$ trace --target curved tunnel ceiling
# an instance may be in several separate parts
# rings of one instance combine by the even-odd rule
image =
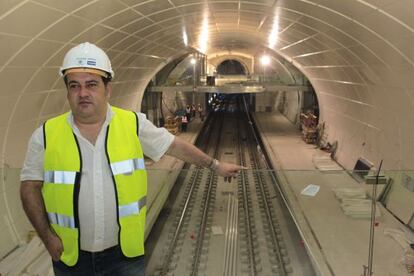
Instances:
[[[412,127],[413,91],[412,76],[414,72],[414,21],[412,14],[414,4],[413,0],[359,0],[337,1],[328,0],[242,1],[158,0],[147,1],[127,0],[78,0],[66,1],[44,0],[16,0],[0,2],[0,78],[2,85],[0,96],[0,139],[2,163],[12,167],[21,167],[28,139],[33,130],[46,119],[67,110],[64,86],[57,72],[66,51],[76,43],[89,41],[105,49],[112,60],[115,72],[113,104],[136,110],[140,104],[145,87],[153,75],[173,59],[196,49],[211,54],[225,50],[232,50],[251,55],[275,52],[300,69],[311,81],[318,96],[321,118],[326,124],[326,132],[330,141],[338,140],[337,157],[346,168],[351,168],[358,157],[363,156],[374,162],[384,159],[387,169],[414,169],[414,151],[410,148],[414,138]],[[200,39],[201,34],[208,34],[208,39]]]

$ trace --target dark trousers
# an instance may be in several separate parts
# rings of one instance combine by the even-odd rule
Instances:
[[[68,276],[72,275],[77,276],[86,275],[84,276],[97,275],[106,275],[129,276],[145,276],[145,263],[144,256],[140,256],[135,258],[128,258],[124,257],[119,246],[115,246],[100,252],[93,252],[80,251],[78,262],[74,267],[70,267],[61,262],[53,262],[53,269],[56,276]]]
[[[182,123],[181,126],[182,132],[186,132],[187,130],[187,123]]]

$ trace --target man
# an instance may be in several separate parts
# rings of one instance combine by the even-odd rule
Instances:
[[[190,105],[187,105],[186,108],[185,113],[186,111],[187,120],[190,121],[191,121],[191,109]]]
[[[146,174],[143,155],[158,160],[162,155],[167,154],[200,166],[209,167],[228,180],[236,176],[242,167],[213,159],[192,145],[172,135],[162,128],[157,128],[141,114],[113,107],[108,104],[112,89],[110,81],[114,76],[109,59],[104,51],[91,43],[83,43],[69,50],[65,57],[60,72],[64,79],[67,90],[67,97],[71,111],[51,119],[34,132],[30,140],[27,154],[21,176],[21,197],[25,211],[52,258],[55,275],[144,275],[144,237],[146,206]]]
[[[199,118],[200,116],[201,121],[204,121],[203,110],[202,106],[200,105],[202,104],[198,104],[197,111],[199,114]]]

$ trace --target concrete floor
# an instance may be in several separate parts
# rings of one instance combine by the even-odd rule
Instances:
[[[357,219],[346,216],[340,208],[339,201],[335,198],[332,188],[341,187],[359,187],[368,185],[359,183],[344,170],[324,172],[316,169],[313,161],[315,157],[324,156],[328,154],[301,140],[300,133],[285,117],[278,113],[256,113],[254,116],[273,166],[277,171],[289,204],[304,237],[309,251],[323,275],[363,275],[363,265],[368,265],[368,254],[370,219]],[[400,245],[388,236],[383,235],[386,228],[399,228],[402,224],[384,208],[380,205],[381,216],[375,231],[373,270],[373,275],[410,275],[400,262],[402,257],[403,251]],[[302,195],[301,191],[309,184],[314,184],[320,186],[319,192],[313,197]]]

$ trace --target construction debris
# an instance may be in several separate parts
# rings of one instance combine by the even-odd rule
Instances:
[[[332,160],[330,156],[314,156],[313,158],[313,162],[316,168],[321,171],[342,171],[343,169],[342,167],[337,164],[334,160]]]
[[[333,189],[333,193],[334,192],[337,199],[342,202],[345,199],[364,199],[366,198],[366,194],[364,188],[356,187],[346,187],[344,188],[337,188]]]
[[[388,228],[384,230],[384,234],[391,237],[392,238],[401,246],[404,251],[402,258],[402,262],[403,264],[406,268],[409,273],[414,273],[414,250],[411,246],[414,242],[414,234],[409,230],[404,227],[401,227],[401,229],[396,229]]]
[[[410,273],[414,273],[414,251],[412,248],[411,250],[407,250],[404,254],[403,262],[404,262],[408,272]]]
[[[318,192],[320,188],[320,186],[312,184],[307,185],[304,189],[303,189],[301,193],[302,195],[311,196],[315,196]]]
[[[178,116],[174,117],[167,117],[165,123],[164,127],[171,133],[174,135],[178,134],[179,130],[179,127],[181,123],[181,118]]]
[[[355,218],[370,218],[371,214],[372,200],[367,198],[364,188],[355,187],[349,187],[347,188],[337,188],[333,190],[337,199],[341,202],[340,204],[341,208],[346,215]],[[380,208],[376,207],[375,217],[381,217]]]
[[[317,135],[318,134],[317,127],[318,120],[316,116],[309,112],[307,113],[301,113],[300,116],[301,125],[302,133],[302,138],[305,142],[309,144],[313,144],[316,143]]]

